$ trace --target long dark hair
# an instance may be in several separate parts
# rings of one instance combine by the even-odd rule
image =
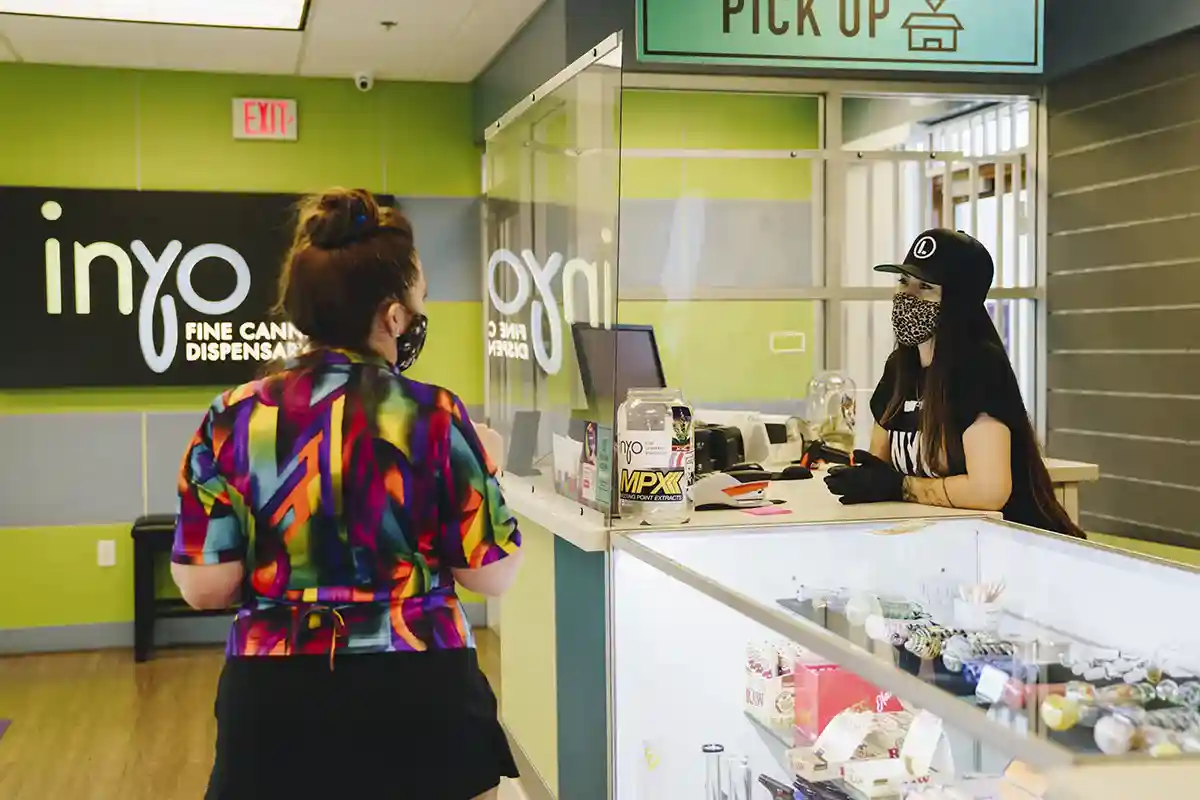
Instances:
[[[984,306],[962,302],[945,286],[935,338],[934,356],[921,384],[921,365],[917,347],[898,345],[892,357],[896,376],[893,391],[881,423],[891,420],[920,386],[920,420],[921,450],[935,474],[946,475],[966,468],[961,430],[956,425],[955,395],[952,391],[952,376],[966,365],[967,360],[978,358],[981,348],[994,348],[1000,353],[1006,353],[1002,341]],[[1070,518],[1057,499],[1034,429],[1017,391],[1015,400],[1025,413],[1003,421],[1010,429],[1013,471],[1025,470],[1035,505],[1043,518],[1051,523],[1053,531],[1083,538],[1083,532]],[[1009,385],[1016,387],[1017,381],[1006,355],[1003,362],[1008,372]]]

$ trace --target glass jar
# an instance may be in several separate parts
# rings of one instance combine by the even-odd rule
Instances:
[[[849,377],[835,371],[827,371],[810,379],[807,402],[809,423],[815,438],[834,448],[848,453],[853,451],[855,446],[856,398],[856,386]]]
[[[617,475],[620,515],[623,520],[646,525],[665,525],[680,524],[689,520],[693,509],[691,490],[694,474],[694,434],[692,409],[677,389],[630,389],[618,412]]]

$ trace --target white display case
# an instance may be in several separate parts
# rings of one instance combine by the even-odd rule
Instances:
[[[1040,774],[1111,758],[1105,754],[1137,751],[1182,757],[1200,748],[1200,727],[1190,723],[1200,705],[1200,684],[1188,685],[1200,671],[1200,629],[1179,620],[1200,597],[1200,575],[1188,568],[982,517],[730,530],[652,531],[614,535],[611,574],[613,796],[619,800],[706,797],[704,745],[720,744],[728,756],[746,757],[755,782],[749,798],[771,797],[759,774],[788,784],[813,761],[814,737],[854,698],[865,702],[867,714],[837,722],[901,728],[900,734],[873,733],[881,764],[853,760],[853,772],[875,786],[857,797],[912,797],[922,783],[958,786],[961,797],[1001,797],[994,779],[1007,772]],[[783,681],[763,677],[747,649],[767,642],[794,674]],[[783,684],[791,684],[791,720],[787,697],[777,706],[771,703]],[[831,730],[818,743],[829,752],[838,749]],[[898,776],[877,784],[868,774]]]

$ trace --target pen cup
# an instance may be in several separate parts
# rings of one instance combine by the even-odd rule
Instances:
[[[1000,607],[997,603],[973,603],[960,598],[955,598],[953,606],[955,626],[967,632],[993,631],[997,629],[999,621]]]

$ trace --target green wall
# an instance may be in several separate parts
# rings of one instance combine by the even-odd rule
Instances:
[[[478,197],[482,154],[473,142],[469,85],[378,82],[372,93],[360,93],[347,80],[173,72],[146,72],[0,63],[0,185],[87,188],[305,193],[336,185],[359,187],[402,196]],[[470,406],[482,403],[482,353],[477,334],[482,311],[477,303],[440,303],[433,297],[431,316],[438,315],[438,332],[413,376],[452,387]],[[143,391],[75,390],[69,393],[0,392],[0,413],[53,409],[155,410],[205,407],[216,389]],[[298,142],[249,142],[232,140],[231,101],[238,96],[286,97],[298,100],[300,136]]]
[[[474,143],[469,85],[378,82],[372,93],[359,93],[349,81],[284,77],[115,70],[0,64],[0,185],[160,190],[243,191],[306,193],[334,185],[361,187],[406,197],[479,197],[481,152]],[[62,527],[0,528],[0,629],[128,621],[132,619],[131,550],[127,523]],[[428,305],[438,327],[412,376],[451,387],[470,405],[482,404],[482,349],[478,336],[482,310],[478,302],[439,301],[435,296]],[[202,411],[222,387],[128,389],[0,392],[0,414],[106,411]],[[239,96],[287,97],[298,100],[300,137],[297,142],[240,142],[232,140],[231,100]],[[96,541],[116,539],[118,567],[102,569],[96,566]],[[56,588],[51,592],[41,588],[49,580]]]
[[[621,322],[655,325],[668,381],[687,395],[708,404],[799,400],[805,396],[812,369],[812,348],[816,341],[816,308],[812,301],[780,300],[763,291],[757,299],[712,301],[692,300],[619,300],[618,313]],[[643,150],[701,149],[722,150],[774,150],[817,149],[820,142],[820,111],[818,98],[810,96],[679,91],[631,90],[622,94],[622,149]],[[740,202],[754,202],[760,209],[776,203],[806,203],[812,200],[813,163],[809,160],[653,158],[623,158],[620,170],[622,213],[636,213],[636,202],[696,197],[715,202],[710,209],[733,209]],[[799,331],[805,333],[809,350],[802,354],[774,355],[765,346],[772,331]],[[809,242],[777,242],[756,237],[752,229],[737,234],[744,237],[744,259],[754,259],[757,247],[809,247]],[[708,223],[719,228],[725,221],[718,218]],[[738,270],[742,265],[730,262],[729,270]],[[797,270],[807,258],[797,258]]]

